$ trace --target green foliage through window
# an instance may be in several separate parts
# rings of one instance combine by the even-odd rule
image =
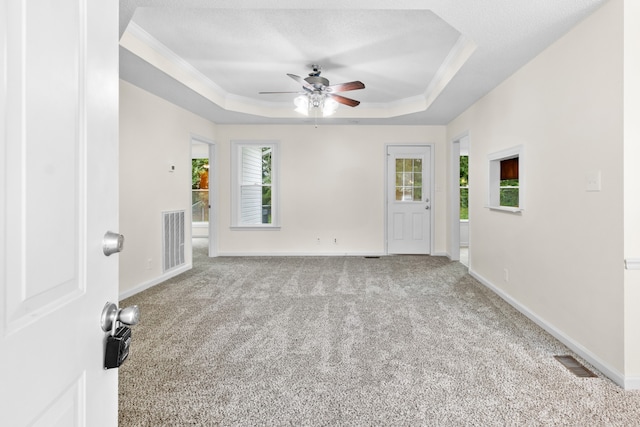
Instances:
[[[519,206],[519,179],[510,179],[506,180],[500,180],[500,206],[515,207]]]
[[[460,156],[460,179],[459,183],[460,187],[460,219],[468,220],[468,201],[469,191],[468,187],[469,179],[469,156]]]
[[[209,198],[208,183],[209,179],[208,175],[209,171],[209,160],[206,158],[201,158],[197,159],[192,159],[192,222],[209,222]]]
[[[268,213],[269,218],[266,219],[266,223],[271,223],[270,214],[271,210],[272,178],[272,151],[271,147],[262,147],[262,164],[263,184],[267,184],[262,187],[262,201],[263,209],[268,209],[269,215]]]
[[[209,162],[208,158],[200,158],[198,159],[192,159],[192,189],[200,189],[203,181],[203,175],[208,174]]]

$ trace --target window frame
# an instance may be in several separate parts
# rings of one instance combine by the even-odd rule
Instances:
[[[250,141],[231,141],[231,176],[232,180],[231,191],[231,229],[254,230],[280,230],[279,190],[280,185],[279,174],[280,141],[267,140],[261,141],[252,140]],[[242,149],[246,147],[256,148],[269,147],[271,151],[271,223],[247,224],[241,222],[241,205],[242,199],[241,195],[243,166],[242,163]]]
[[[524,209],[524,194],[525,184],[524,161],[524,147],[521,145],[488,154],[489,171],[488,180],[488,202],[487,207],[492,210],[496,210],[514,213],[521,213]],[[508,160],[514,158],[518,158],[518,207],[504,206],[500,204],[500,183],[501,161]]]

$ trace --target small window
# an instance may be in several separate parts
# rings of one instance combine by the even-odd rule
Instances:
[[[234,167],[233,203],[232,226],[239,227],[273,227],[278,226],[277,183],[277,168],[278,144],[274,142],[269,143],[255,142],[232,142],[232,159]]]
[[[510,149],[494,153],[489,155],[489,208],[514,212],[520,212],[523,208],[523,201],[522,194],[523,190],[522,167],[522,146],[518,146]]]
[[[519,207],[519,157],[509,158],[511,159],[500,160],[500,206],[515,207]]]

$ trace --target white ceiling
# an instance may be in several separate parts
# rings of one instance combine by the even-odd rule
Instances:
[[[340,94],[361,101],[358,107],[341,106],[334,117],[320,119],[326,124],[446,124],[608,0],[396,0],[392,2],[381,0],[348,1],[342,0],[120,0],[121,78],[217,123],[306,123],[312,120],[293,112],[293,94],[259,95],[259,91],[298,91],[301,87],[287,73],[306,77],[312,64],[319,64],[332,85],[360,79],[367,88]]]

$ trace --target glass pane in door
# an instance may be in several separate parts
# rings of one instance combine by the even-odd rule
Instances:
[[[422,187],[423,183],[422,174],[422,159],[410,158],[397,158],[395,164],[396,168],[395,175],[396,173],[395,187],[396,201],[422,201]]]

